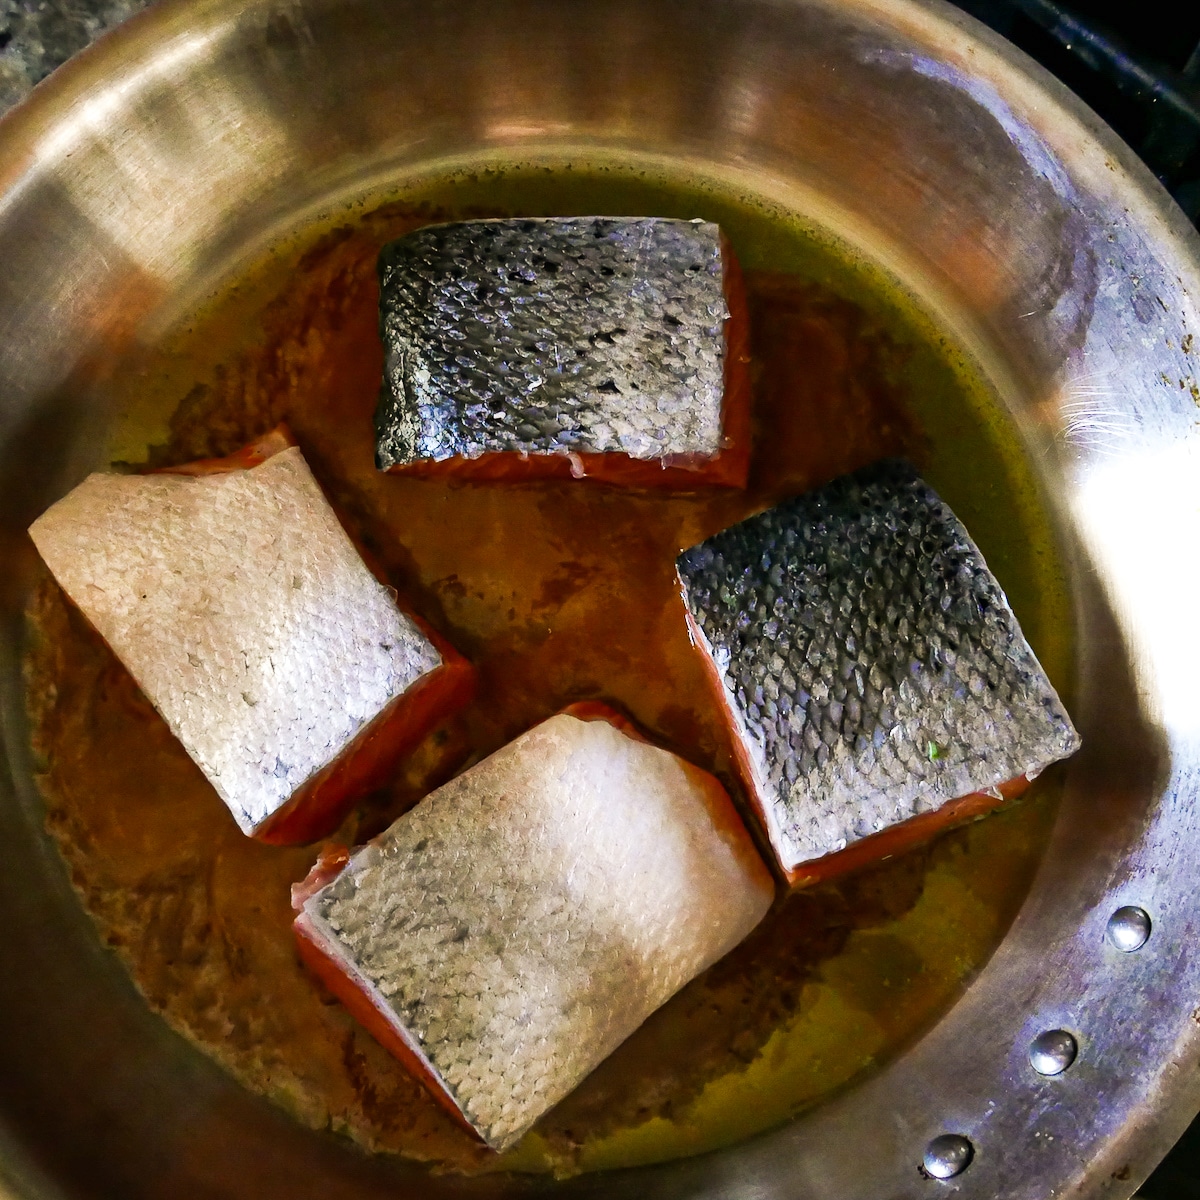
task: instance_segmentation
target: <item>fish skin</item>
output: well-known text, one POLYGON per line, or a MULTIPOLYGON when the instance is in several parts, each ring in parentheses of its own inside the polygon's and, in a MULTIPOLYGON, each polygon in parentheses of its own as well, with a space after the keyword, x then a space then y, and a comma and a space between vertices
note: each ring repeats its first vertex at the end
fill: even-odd
POLYGON ((387 1022, 381 1037, 368 1012, 365 1023, 435 1091, 448 1098, 487 1144, 502 1151, 514 1143, 678 989, 745 938, 774 900, 774 883, 715 778, 604 720, 559 713, 436 791, 353 856, 330 883, 323 861, 294 893, 301 950, 349 1005, 365 996, 387 1022))
POLYGON ((1028 644, 998 583, 962 524, 909 464, 888 459, 732 526, 679 556, 677 568, 694 640, 707 655, 751 779, 747 780, 781 865, 790 878, 804 865, 957 799, 1038 772, 1075 751, 1081 743, 1067 713, 1028 644))
POLYGON ((474 221, 426 227, 385 246, 380 256, 381 335, 385 351, 384 385, 375 415, 379 469, 502 453, 550 455, 622 453, 638 460, 714 457, 723 450, 724 323, 729 314, 724 294, 721 232, 714 223, 666 219, 583 217, 474 221))
MULTIPOLYGON (((354 748, 376 718, 459 656, 441 650, 370 572, 331 509, 298 448, 286 442, 255 465, 194 463, 180 471, 142 475, 93 474, 38 518, 29 533, 58 583, 108 643, 215 789, 244 833, 257 837, 305 786, 354 748)), ((356 797, 338 797, 341 811, 356 797)))

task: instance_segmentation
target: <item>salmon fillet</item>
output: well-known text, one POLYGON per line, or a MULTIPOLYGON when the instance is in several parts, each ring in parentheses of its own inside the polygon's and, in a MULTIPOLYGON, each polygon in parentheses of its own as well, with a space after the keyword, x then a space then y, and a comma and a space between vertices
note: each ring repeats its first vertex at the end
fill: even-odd
POLYGON ((294 889, 295 930, 302 958, 373 1035, 417 1076, 455 1117, 497 1151, 511 1146, 678 989, 738 944, 762 918, 772 902, 775 885, 717 779, 635 734, 613 711, 592 703, 550 718, 435 792, 354 854, 336 848, 323 854, 307 880, 294 889))
POLYGON ((717 225, 700 221, 588 217, 474 221, 427 227, 385 246, 379 260, 385 379, 376 416, 377 464, 382 470, 479 480, 582 476, 635 487, 745 486, 749 460, 750 404, 747 310, 740 267, 717 225))
POLYGON ((999 584, 959 520, 907 462, 885 461, 747 519, 683 553, 676 563, 691 634, 729 721, 744 782, 783 871, 793 885, 808 884, 906 848, 950 825, 980 815, 1019 792, 1046 766, 1073 753, 1081 742, 1062 704, 1026 641, 999 584))
POLYGON ((116 653, 247 834, 276 844, 312 841, 336 828, 355 799, 384 782, 401 756, 470 695, 474 671, 444 640, 398 607, 394 592, 373 576, 337 520, 289 434, 280 428, 232 456, 143 475, 93 474, 33 523, 29 533, 59 585, 116 653))

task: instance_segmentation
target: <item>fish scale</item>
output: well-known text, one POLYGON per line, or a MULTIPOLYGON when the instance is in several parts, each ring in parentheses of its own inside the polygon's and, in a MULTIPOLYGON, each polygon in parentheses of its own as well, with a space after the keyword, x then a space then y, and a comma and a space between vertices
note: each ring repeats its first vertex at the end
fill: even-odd
POLYGON ((1035 774, 1079 747, 1078 734, 1022 633, 1001 588, 959 520, 909 464, 889 459, 729 528, 679 556, 677 566, 695 640, 707 656, 736 736, 754 797, 784 870, 792 875, 803 865, 959 798, 1035 774))
POLYGON ((702 221, 590 217, 475 221, 427 227, 385 246, 379 261, 385 380, 376 416, 377 460, 381 469, 499 453, 546 455, 622 453, 637 459, 716 455, 722 448, 723 324, 727 316, 719 227, 702 221))
POLYGON ((369 1028, 387 1044, 398 1035, 406 1046, 397 1053, 493 1147, 506 1149, 687 981, 737 944, 763 916, 773 897, 773 883, 716 779, 603 721, 563 714, 544 722, 439 789, 355 854, 331 882, 321 872, 296 921, 301 948, 315 945, 325 961, 316 968, 344 1001, 365 998, 377 1014, 369 1028))
POLYGON ((216 790, 243 832, 258 835, 304 785, 355 745, 355 741, 384 710, 447 666, 447 658, 370 572, 334 515, 297 447, 289 446, 253 468, 210 474, 92 475, 35 521, 29 533, 58 582, 112 648, 216 790))

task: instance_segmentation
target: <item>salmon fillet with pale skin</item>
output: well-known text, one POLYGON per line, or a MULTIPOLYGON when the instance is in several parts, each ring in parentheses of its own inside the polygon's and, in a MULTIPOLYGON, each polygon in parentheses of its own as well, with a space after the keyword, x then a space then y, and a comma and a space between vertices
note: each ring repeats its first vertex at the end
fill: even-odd
POLYGON ((750 397, 747 311, 741 272, 732 249, 715 224, 671 219, 581 217, 474 221, 427 227, 385 246, 379 260, 385 377, 376 417, 378 467, 387 471, 478 480, 510 480, 572 476, 643 488, 744 487, 750 448, 750 397))
POLYGON ((306 881, 292 889, 301 957, 367 1029, 414 1073, 458 1120, 497 1151, 510 1147, 677 990, 739 943, 768 911, 775 887, 722 786, 714 777, 642 738, 611 709, 592 703, 573 707, 542 723, 438 790, 353 855, 335 848, 324 853, 306 881))
POLYGON ((1069 716, 1026 641, 1002 590, 959 520, 907 462, 885 461, 745 520, 682 554, 676 562, 690 630, 729 721, 741 774, 782 869, 793 885, 807 884, 899 852, 958 822, 981 815, 1019 793, 1049 764, 1072 755, 1081 743, 1069 716))
POLYGON ((398 606, 394 591, 374 577, 344 531, 287 431, 281 428, 232 456, 142 475, 94 474, 47 511, 29 530, 34 543, 63 590, 108 643, 214 787, 245 834, 279 844, 313 841, 336 828, 355 799, 386 781, 398 762, 435 724, 468 700, 473 684, 473 669, 444 640, 398 606))

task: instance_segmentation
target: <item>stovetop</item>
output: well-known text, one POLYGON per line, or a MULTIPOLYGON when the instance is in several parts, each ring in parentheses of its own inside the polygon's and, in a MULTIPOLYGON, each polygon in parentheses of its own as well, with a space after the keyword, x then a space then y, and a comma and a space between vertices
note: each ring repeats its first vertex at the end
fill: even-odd
POLYGON ((1200 220, 1200 5, 1191 0, 1075 0, 955 0, 958 6, 1009 39, 1054 74, 1086 102, 1141 156, 1194 223, 1200 220))
MULTIPOLYGON (((1200 4, 1193 0, 1031 0, 955 0, 958 6, 1016 44, 1079 95, 1141 156, 1194 223, 1200 224, 1200 4)), ((146 5, 146 0, 0 0, 0 113, 22 98, 40 79, 100 35, 146 5)), ((1199 1118, 1139 1193, 1142 1200, 1200 1200, 1200 1122, 1199 1118)))

